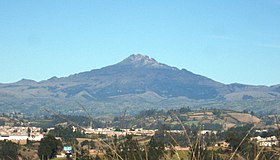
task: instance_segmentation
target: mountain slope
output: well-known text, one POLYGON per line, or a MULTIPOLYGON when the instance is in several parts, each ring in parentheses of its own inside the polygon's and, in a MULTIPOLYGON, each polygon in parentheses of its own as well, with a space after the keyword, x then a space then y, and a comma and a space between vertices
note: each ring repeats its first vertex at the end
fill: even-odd
MULTIPOLYGON (((86 104, 98 103, 99 102, 104 104, 105 108, 110 104, 109 106, 117 105, 117 107, 122 108, 126 105, 133 105, 132 107, 144 105, 147 108, 162 106, 169 104, 174 107, 186 104, 199 106, 201 101, 209 101, 220 102, 228 100, 232 101, 245 100, 253 100, 257 98, 279 99, 279 86, 265 87, 267 86, 253 86, 237 84, 226 85, 215 81, 203 76, 195 74, 184 69, 180 70, 158 62, 154 59, 138 54, 130 56, 119 63, 102 68, 76 74, 61 78, 53 77, 47 80, 39 82, 24 79, 18 82, 9 84, 0 84, 0 99, 3 103, 0 106, 14 108, 26 107, 23 109, 46 107, 57 109, 58 105, 62 111, 67 106, 73 106, 75 102, 82 102, 86 104)), ((105 109, 99 106, 98 110, 105 109)))
MULTIPOLYGON (((137 55, 132 55, 118 64, 87 72, 76 74, 65 78, 57 79, 51 83, 53 84, 74 83, 76 84, 63 89, 59 88, 53 91, 61 91, 65 93, 70 97, 71 97, 83 91, 85 91, 93 97, 98 98, 106 98, 113 96, 128 94, 141 94, 147 92, 153 92, 164 97, 173 97, 184 96, 193 99, 216 99, 225 86, 208 78, 194 74, 184 69, 182 70, 159 63, 155 60, 147 56, 137 55)), ((49 84, 48 80, 42 84, 49 84)))

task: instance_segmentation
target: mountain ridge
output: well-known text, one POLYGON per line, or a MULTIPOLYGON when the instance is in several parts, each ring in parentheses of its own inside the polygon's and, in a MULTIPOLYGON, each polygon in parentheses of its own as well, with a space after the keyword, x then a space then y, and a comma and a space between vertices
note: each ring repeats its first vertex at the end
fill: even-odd
POLYGON ((71 106, 73 102, 78 101, 88 104, 100 102, 105 104, 112 103, 109 105, 118 105, 118 108, 123 108, 127 103, 135 105, 133 107, 144 105, 144 108, 158 107, 158 105, 166 105, 158 102, 164 100, 171 104, 170 108, 179 106, 175 99, 184 103, 196 106, 203 104, 205 101, 221 103, 236 101, 273 100, 278 100, 280 95, 280 85, 270 86, 261 86, 247 85, 235 83, 227 85, 213 80, 207 77, 193 73, 185 69, 180 69, 163 64, 148 56, 139 54, 133 54, 122 61, 118 63, 104 67, 59 78, 54 77, 38 82, 31 80, 23 79, 18 82, 0 85, 0 98, 3 102, 17 106, 24 104, 21 108, 25 106, 39 108, 44 104, 55 109, 57 105, 62 107, 71 106))

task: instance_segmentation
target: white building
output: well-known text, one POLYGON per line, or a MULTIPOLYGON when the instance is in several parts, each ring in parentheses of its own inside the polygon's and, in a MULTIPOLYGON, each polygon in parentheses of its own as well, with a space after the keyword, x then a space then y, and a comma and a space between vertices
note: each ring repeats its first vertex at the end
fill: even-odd
POLYGON ((43 135, 32 136, 28 137, 27 135, 12 135, 8 136, 0 136, 0 141, 8 140, 9 141, 24 141, 28 139, 28 140, 33 141, 41 141, 41 140, 43 137, 43 135))
POLYGON ((267 147, 271 147, 275 145, 278 145, 279 143, 278 138, 277 140, 276 136, 274 136, 263 138, 259 136, 257 137, 252 137, 251 140, 253 140, 258 141, 256 142, 260 145, 258 146, 267 147))

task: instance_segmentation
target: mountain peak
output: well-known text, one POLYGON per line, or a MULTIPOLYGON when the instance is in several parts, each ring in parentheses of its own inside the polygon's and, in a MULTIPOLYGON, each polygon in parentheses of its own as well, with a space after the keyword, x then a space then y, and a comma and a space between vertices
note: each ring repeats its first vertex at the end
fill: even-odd
POLYGON ((132 54, 134 55, 130 55, 127 59, 134 62, 138 62, 153 63, 158 63, 155 59, 148 57, 150 56, 139 54, 132 54))
POLYGON ((123 60, 120 64, 125 65, 132 65, 136 67, 144 67, 142 66, 150 67, 154 67, 158 68, 165 67, 163 68, 170 67, 166 65, 158 62, 153 58, 148 57, 150 56, 139 54, 133 54, 131 55, 127 58, 123 60))
POLYGON ((33 80, 27 79, 21 79, 20 81, 16 82, 15 83, 19 85, 30 85, 38 83, 37 82, 33 80))

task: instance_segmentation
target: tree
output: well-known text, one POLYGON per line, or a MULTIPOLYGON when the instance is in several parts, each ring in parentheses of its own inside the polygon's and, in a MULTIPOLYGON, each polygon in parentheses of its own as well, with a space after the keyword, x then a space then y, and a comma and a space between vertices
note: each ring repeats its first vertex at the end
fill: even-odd
POLYGON ((164 134, 165 134, 164 126, 161 126, 161 127, 155 134, 151 139, 148 145, 148 156, 149 160, 157 160, 163 157, 165 148, 164 146, 165 140, 164 142, 165 138, 164 134))
POLYGON ((96 160, 103 160, 97 155, 95 159, 96 160))
POLYGON ((88 146, 88 148, 92 149, 96 148, 95 142, 91 140, 92 141, 84 140, 86 141, 82 141, 80 145, 82 146, 80 147, 87 146, 88 146))
POLYGON ((41 160, 46 160, 52 158, 54 158, 56 155, 58 151, 62 149, 62 144, 60 140, 55 139, 55 137, 51 135, 47 135, 46 137, 41 140, 40 145, 38 150, 38 154, 41 160))
POLYGON ((28 137, 30 137, 31 129, 28 127, 27 131, 28 137))
POLYGON ((150 141, 148 145, 148 159, 151 160, 157 160, 161 158, 162 156, 163 158, 164 152, 164 141, 160 139, 158 139, 153 136, 150 141))
POLYGON ((141 160, 144 155, 145 155, 142 148, 141 149, 140 145, 137 140, 133 139, 133 136, 131 135, 127 135, 125 141, 120 143, 118 147, 117 146, 117 151, 118 153, 123 159, 128 160, 133 160, 131 159, 137 160, 141 160))
POLYGON ((80 145, 82 146, 80 147, 86 146, 84 145, 89 145, 89 141, 87 140, 83 141, 82 141, 80 145))
POLYGON ((132 138, 134 137, 131 135, 126 135, 126 137, 120 141, 119 142, 117 138, 114 138, 113 143, 111 147, 106 149, 106 157, 109 159, 117 159, 121 157, 121 159, 128 160, 142 160, 145 156, 145 152, 143 146, 141 146, 137 140, 132 138))
POLYGON ((0 120, 0 126, 4 126, 5 125, 5 121, 4 120, 0 120))
POLYGON ((191 110, 189 106, 187 107, 183 107, 179 109, 179 113, 184 113, 191 112, 191 110))
POLYGON ((221 110, 217 109, 215 109, 214 108, 213 113, 217 118, 220 118, 221 113, 222 114, 221 110))
POLYGON ((76 143, 76 138, 83 138, 86 136, 77 128, 76 132, 75 130, 74 132, 72 126, 64 127, 60 126, 56 126, 58 127, 55 127, 55 129, 50 131, 49 134, 50 134, 57 137, 61 137, 64 142, 72 143, 76 143))
POLYGON ((18 145, 9 141, 0 141, 0 159, 3 160, 1 159, 6 160, 7 158, 7 160, 11 159, 16 160, 18 159, 18 155, 17 153, 19 148, 18 145))

